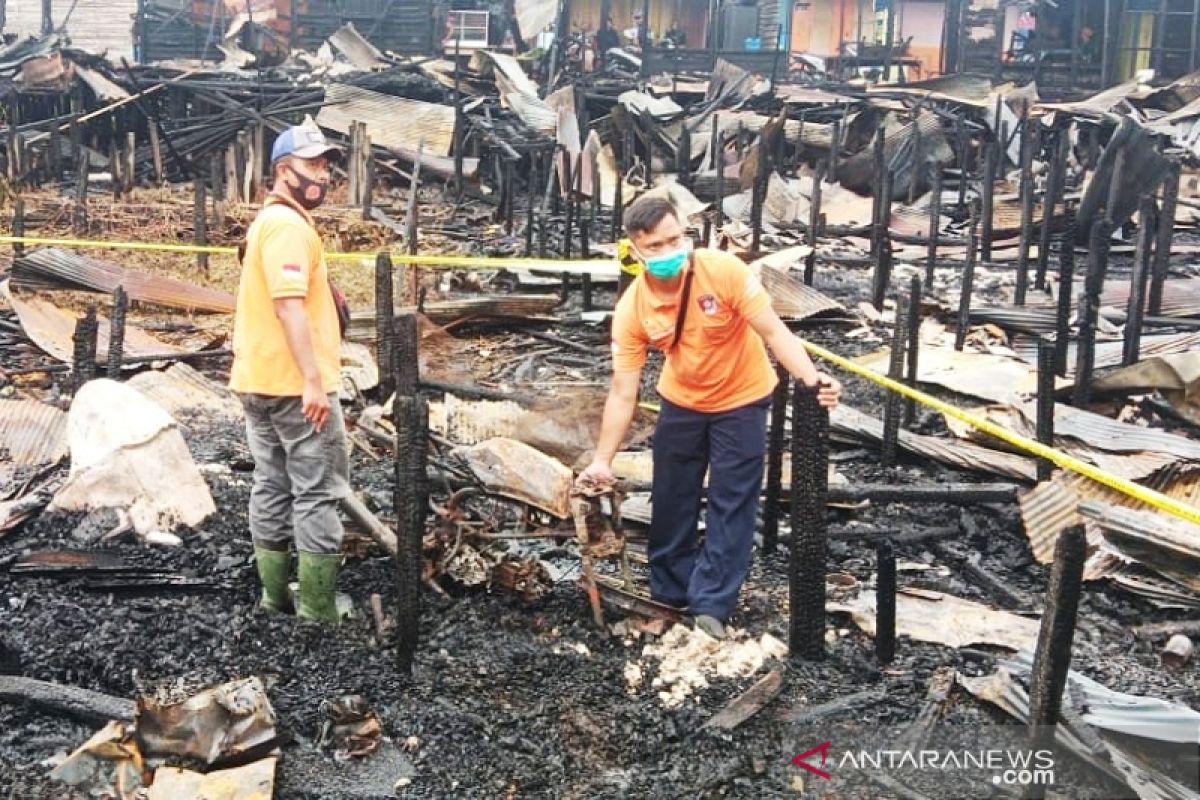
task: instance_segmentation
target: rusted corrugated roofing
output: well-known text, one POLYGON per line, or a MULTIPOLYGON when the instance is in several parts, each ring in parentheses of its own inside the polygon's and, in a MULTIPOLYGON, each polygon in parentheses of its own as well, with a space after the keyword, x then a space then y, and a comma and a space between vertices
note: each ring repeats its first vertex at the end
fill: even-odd
POLYGON ((67 414, 56 407, 33 400, 0 400, 0 500, 14 487, 20 475, 57 462, 68 454, 66 431, 67 414))
POLYGON ((16 259, 13 266, 13 283, 16 288, 58 288, 81 289, 109 293, 122 286, 131 300, 180 309, 232 313, 235 306, 235 296, 225 291, 200 286, 164 276, 129 269, 104 261, 84 256, 78 253, 54 248, 47 248, 34 251, 21 258, 16 259))
POLYGON ((786 249, 757 260, 750 266, 758 270, 763 284, 771 298, 775 310, 782 318, 792 320, 804 320, 824 313, 845 311, 842 305, 799 280, 790 272, 792 267, 800 263, 811 252, 810 248, 801 246, 786 249))
MULTIPOLYGON (((9 291, 6 296, 17 315, 24 332, 41 350, 61 361, 71 364, 73 357, 73 337, 78 315, 35 297, 25 297, 9 291)), ((124 342, 124 353, 128 356, 142 356, 187 351, 157 339, 131 324, 127 324, 124 342)), ((109 327, 107 319, 100 318, 99 324, 97 353, 99 361, 103 362, 108 347, 109 327)))
MULTIPOLYGON (((1091 501, 1137 510, 1147 508, 1146 504, 1075 473, 1057 472, 1052 480, 1044 482, 1021 496, 1019 502, 1025 529, 1034 556, 1041 563, 1052 563, 1058 535, 1069 526, 1085 524, 1091 553, 1085 568, 1084 579, 1092 580, 1107 576, 1122 568, 1124 560, 1107 546, 1095 520, 1085 518, 1079 512, 1080 503, 1091 501)), ((1147 481, 1146 485, 1180 501, 1200 507, 1200 471, 1191 465, 1175 465, 1166 468, 1147 481)))
POLYGON ((326 91, 326 103, 321 109, 316 120, 319 125, 348 135, 352 122, 365 122, 372 143, 386 148, 415 153, 423 140, 425 153, 444 157, 450 155, 453 138, 455 113, 451 106, 395 97, 345 84, 335 83, 329 85, 326 91))

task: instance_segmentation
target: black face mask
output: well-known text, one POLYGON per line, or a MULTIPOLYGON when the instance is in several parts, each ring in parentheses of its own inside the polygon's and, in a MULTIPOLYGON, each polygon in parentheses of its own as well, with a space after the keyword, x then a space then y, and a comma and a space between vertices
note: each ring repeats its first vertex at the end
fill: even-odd
POLYGON ((322 183, 311 179, 294 170, 290 170, 298 181, 298 185, 293 186, 290 182, 286 182, 294 200, 305 209, 310 211, 323 204, 328 192, 328 183, 322 183))

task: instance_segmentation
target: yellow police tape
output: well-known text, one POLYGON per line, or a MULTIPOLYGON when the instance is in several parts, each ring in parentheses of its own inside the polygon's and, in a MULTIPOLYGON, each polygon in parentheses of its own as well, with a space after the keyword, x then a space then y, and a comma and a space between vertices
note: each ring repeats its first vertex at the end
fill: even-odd
POLYGON ((1179 501, 1162 493, 1108 473, 1092 465, 1000 426, 868 369, 815 344, 804 342, 810 353, 849 372, 872 381, 892 391, 915 400, 923 405, 966 423, 972 427, 1035 456, 1047 459, 1063 468, 1080 474, 1123 494, 1143 502, 1152 507, 1200 525, 1200 509, 1179 501))
MULTIPOLYGON (((1157 509, 1200 525, 1200 510, 1157 491, 1111 474, 1085 462, 1009 430, 868 369, 815 344, 804 342, 810 353, 839 367, 958 420, 1032 455, 1046 459, 1065 469, 1075 472, 1157 509)), ((504 267, 523 269, 543 269, 559 273, 591 271, 592 266, 614 267, 611 259, 569 262, 523 258, 392 254, 397 261, 413 265, 489 269, 504 267)), ((21 244, 45 246, 184 253, 235 254, 237 248, 160 243, 116 242, 95 240, 0 236, 0 244, 21 244)), ((328 253, 327 258, 333 260, 361 260, 374 258, 375 253, 328 253)))
MULTIPOLYGON (((600 267, 616 276, 616 265, 612 259, 577 260, 573 261, 512 257, 436 255, 411 255, 387 251, 396 262, 419 266, 448 267, 471 269, 538 269, 555 273, 590 274, 600 267)), ((125 242, 63 238, 0 236, 0 244, 20 244, 36 246, 105 249, 150 252, 167 252, 187 254, 235 255, 236 247, 192 245, 168 243, 125 242)), ((328 252, 325 259, 333 261, 361 261, 374 259, 377 252, 350 253, 328 252)))
MULTIPOLYGON (((804 345, 811 354, 854 374, 872 381, 891 391, 912 399, 934 410, 941 412, 1028 453, 1051 461, 1061 467, 1083 475, 1116 491, 1143 502, 1150 506, 1191 522, 1200 524, 1200 509, 1181 502, 1160 492, 1108 473, 1094 466, 958 408, 866 368, 817 345, 805 341, 804 345)), ((656 413, 661 409, 657 403, 642 402, 637 405, 643 409, 656 413)))

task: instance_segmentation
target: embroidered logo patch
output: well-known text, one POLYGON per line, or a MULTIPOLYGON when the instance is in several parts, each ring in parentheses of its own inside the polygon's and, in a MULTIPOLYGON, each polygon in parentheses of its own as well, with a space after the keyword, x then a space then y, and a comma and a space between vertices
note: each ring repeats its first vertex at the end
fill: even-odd
POLYGON ((284 273, 299 275, 303 274, 303 269, 299 264, 287 263, 282 266, 281 271, 284 273))
POLYGON ((698 297, 697 301, 700 308, 705 315, 712 316, 718 312, 719 308, 719 304, 716 298, 710 294, 705 294, 698 297))

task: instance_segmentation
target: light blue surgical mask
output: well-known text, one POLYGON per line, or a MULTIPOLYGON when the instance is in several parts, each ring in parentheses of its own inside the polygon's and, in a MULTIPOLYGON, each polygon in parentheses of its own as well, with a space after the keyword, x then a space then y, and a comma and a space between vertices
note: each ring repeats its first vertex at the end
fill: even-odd
POLYGON ((690 240, 685 239, 683 244, 677 249, 669 253, 644 259, 647 272, 656 279, 663 280, 670 280, 679 275, 692 249, 690 240))

